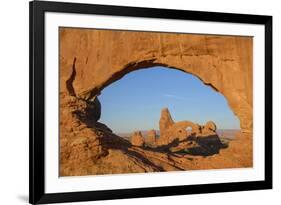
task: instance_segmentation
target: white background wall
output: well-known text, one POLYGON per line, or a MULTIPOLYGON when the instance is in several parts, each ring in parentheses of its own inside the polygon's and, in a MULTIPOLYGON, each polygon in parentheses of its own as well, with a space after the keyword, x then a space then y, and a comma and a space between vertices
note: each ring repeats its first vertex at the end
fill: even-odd
MULTIPOLYGON (((1 25, 0 30, 0 134, 0 162, 1 166, 0 171, 0 204, 26 204, 28 199, 28 103, 28 48, 29 44, 28 33, 28 1, 24 0, 3 0, 0 4, 0 21, 1 25)), ((274 177, 274 190, 241 192, 197 195, 165 197, 94 202, 78 203, 81 204, 118 204, 122 205, 141 204, 194 204, 198 205, 205 204, 209 205, 214 204, 218 205, 222 204, 235 205, 244 203, 255 204, 277 204, 281 199, 280 190, 281 186, 280 175, 280 137, 280 118, 281 92, 277 90, 280 86, 281 68, 280 58, 281 52, 280 35, 281 37, 281 7, 278 0, 257 0, 253 1, 247 0, 234 0, 230 1, 220 0, 195 0, 193 1, 181 0, 93 0, 81 0, 80 2, 103 4, 178 9, 210 11, 273 15, 274 25, 273 46, 274 58, 273 62, 274 72, 273 80, 274 90, 274 177)), ((79 0, 71 0, 74 2, 79 2, 79 0)))

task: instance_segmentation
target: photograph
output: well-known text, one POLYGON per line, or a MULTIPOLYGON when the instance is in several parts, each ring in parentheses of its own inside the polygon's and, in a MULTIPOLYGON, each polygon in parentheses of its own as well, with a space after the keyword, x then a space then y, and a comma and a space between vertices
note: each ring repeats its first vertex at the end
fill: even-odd
POLYGON ((224 169, 253 168, 253 130, 253 36, 225 35, 218 35, 203 33, 187 33, 86 28, 59 27, 58 31, 59 49, 59 125, 59 177, 78 176, 144 173, 224 169))
POLYGON ((270 189, 273 185, 272 116, 272 16, 268 15, 237 12, 202 10, 144 7, 65 2, 33 1, 29 5, 29 141, 29 202, 33 204, 106 200, 229 192, 270 189))

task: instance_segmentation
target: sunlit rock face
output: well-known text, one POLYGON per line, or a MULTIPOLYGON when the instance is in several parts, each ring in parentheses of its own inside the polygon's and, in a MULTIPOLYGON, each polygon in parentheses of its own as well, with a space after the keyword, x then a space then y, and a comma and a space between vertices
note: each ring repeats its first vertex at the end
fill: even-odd
POLYGON ((160 136, 157 140, 157 146, 167 149, 173 152, 184 150, 188 150, 186 149, 192 150, 193 153, 197 154, 206 155, 211 153, 213 154, 218 153, 220 149, 224 147, 216 131, 216 125, 213 121, 209 121, 204 125, 200 125, 191 121, 184 121, 174 122, 168 108, 164 108, 161 112, 161 116, 159 122, 160 132, 160 136))
POLYGON ((200 125, 194 123, 190 121, 186 121, 174 122, 168 109, 169 108, 163 108, 161 112, 161 114, 159 122, 160 136, 156 143, 159 145, 167 145, 171 143, 176 139, 180 141, 186 140, 188 136, 193 135, 197 135, 200 131, 200 125), (190 130, 187 129, 190 128, 190 130))
POLYGON ((252 37, 223 36, 207 35, 181 34, 168 33, 115 31, 106 30, 80 29, 60 28, 60 71, 61 77, 60 86, 61 92, 67 92, 66 82, 73 73, 73 62, 76 57, 76 63, 75 78, 73 81, 73 87, 77 95, 82 98, 87 99, 100 94, 103 88, 130 72, 142 68, 158 65, 175 68, 192 74, 196 76, 208 85, 225 96, 231 109, 238 117, 240 121, 242 132, 252 133, 252 127, 252 41, 252 37))
POLYGON ((143 146, 145 142, 144 137, 143 137, 141 132, 140 131, 136 131, 136 133, 135 131, 131 137, 131 141, 132 145, 141 147, 143 146))
POLYGON ((169 108, 163 108, 161 111, 161 116, 159 122, 160 136, 164 136, 168 128, 169 129, 173 124, 174 126, 174 122, 168 109, 169 108))
POLYGON ((156 145, 157 135, 156 130, 149 130, 147 133, 145 140, 145 142, 147 145, 154 146, 156 145))

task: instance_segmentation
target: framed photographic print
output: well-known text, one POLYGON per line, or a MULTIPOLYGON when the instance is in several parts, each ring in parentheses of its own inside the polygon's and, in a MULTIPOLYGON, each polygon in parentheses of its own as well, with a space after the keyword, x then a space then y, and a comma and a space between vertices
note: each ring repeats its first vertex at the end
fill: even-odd
POLYGON ((264 189, 272 188, 272 16, 145 8, 68 3, 32 1, 30 5, 30 203, 34 204, 130 198, 264 189))

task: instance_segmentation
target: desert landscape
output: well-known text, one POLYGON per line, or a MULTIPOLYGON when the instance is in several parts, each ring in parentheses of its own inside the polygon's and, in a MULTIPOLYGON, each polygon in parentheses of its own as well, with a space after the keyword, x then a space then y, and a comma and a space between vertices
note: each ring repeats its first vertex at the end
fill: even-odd
MULTIPOLYGON (((184 34, 152 32, 116 31, 90 29, 60 28, 60 105, 60 160, 60 176, 75 176, 109 174, 119 174, 155 172, 237 168, 253 167, 252 140, 252 37, 184 34), (195 76, 214 91, 222 94, 227 101, 229 108, 239 120, 240 124, 239 129, 221 129, 211 118, 203 124, 199 124, 192 119, 177 120, 167 106, 155 111, 159 114, 158 127, 153 129, 145 130, 140 129, 125 133, 115 132, 106 124, 101 121, 103 106, 99 99, 106 87, 119 80, 129 73, 140 69, 149 68, 154 66, 162 66, 179 70, 195 76)), ((188 88, 182 89, 188 91, 188 88)))

